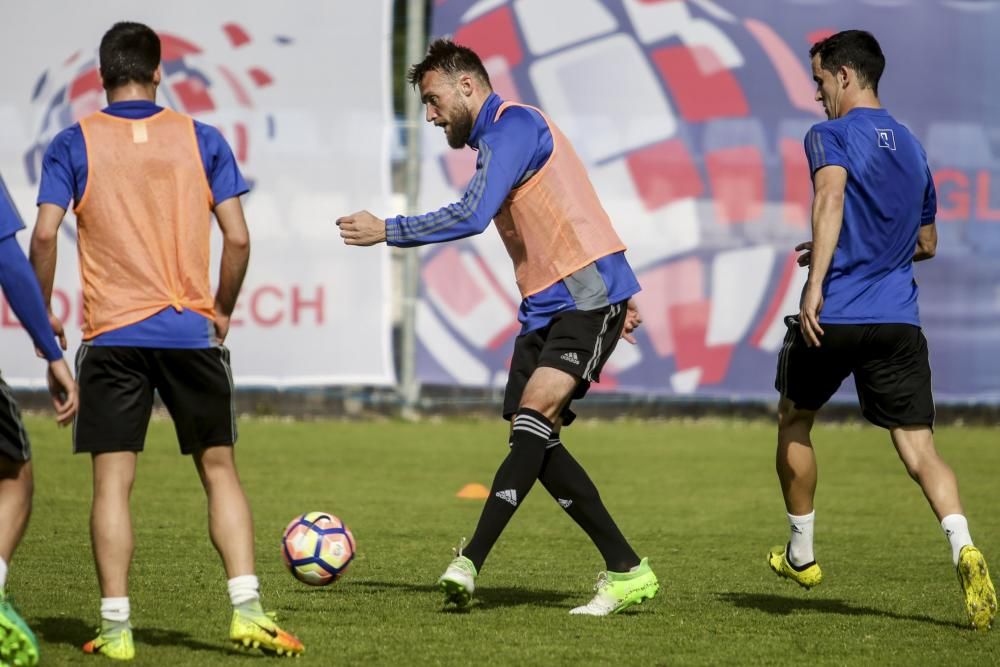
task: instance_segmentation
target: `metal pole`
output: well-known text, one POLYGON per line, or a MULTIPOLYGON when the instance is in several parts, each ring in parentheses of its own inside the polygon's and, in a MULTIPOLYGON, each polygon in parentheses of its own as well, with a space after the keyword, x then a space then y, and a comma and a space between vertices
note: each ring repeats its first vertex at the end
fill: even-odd
MULTIPOLYGON (((418 249, 403 249, 402 286, 401 358, 401 389, 403 404, 403 416, 415 416, 420 389, 416 377, 416 318, 417 284, 419 277, 418 249)), ((405 190, 407 215, 417 215, 420 169, 419 134, 422 109, 418 96, 407 89, 405 103, 407 150, 405 173, 405 190)), ((407 0, 407 13, 406 57, 408 66, 423 59, 426 47, 425 20, 425 0, 407 0)))

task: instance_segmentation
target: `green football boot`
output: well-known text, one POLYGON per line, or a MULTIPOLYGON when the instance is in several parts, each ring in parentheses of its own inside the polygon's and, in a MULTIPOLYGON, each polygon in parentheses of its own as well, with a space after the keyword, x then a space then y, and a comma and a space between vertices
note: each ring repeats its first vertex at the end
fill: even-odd
POLYGON ((822 583, 822 571, 818 564, 814 561, 802 566, 796 566, 789 561, 786 548, 779 545, 772 548, 769 552, 767 558, 768 565, 778 576, 789 579, 806 589, 810 589, 822 583))
POLYGON ((102 620, 101 628, 97 637, 83 645, 82 649, 84 653, 95 655, 102 655, 111 659, 125 661, 135 659, 135 650, 131 627, 128 623, 118 623, 102 620))
POLYGON ((991 580, 985 559, 982 554, 975 546, 967 545, 961 549, 957 569, 960 582, 964 593, 966 608, 970 621, 974 629, 981 631, 985 631, 989 629, 997 612, 997 599, 994 586, 991 580))
POLYGON ((654 597, 659 589, 658 579, 649 566, 647 558, 643 558, 636 570, 622 573, 609 571, 599 573, 597 583, 594 587, 596 594, 590 602, 585 605, 574 608, 568 613, 575 615, 605 616, 618 613, 632 606, 654 597))
POLYGON ((0 589, 0 664, 21 667, 33 667, 39 663, 39 649, 36 637, 14 608, 2 589, 0 589))

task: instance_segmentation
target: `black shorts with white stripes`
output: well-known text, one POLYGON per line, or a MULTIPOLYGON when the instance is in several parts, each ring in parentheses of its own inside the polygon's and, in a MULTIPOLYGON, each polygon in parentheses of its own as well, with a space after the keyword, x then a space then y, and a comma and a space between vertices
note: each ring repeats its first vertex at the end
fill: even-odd
POLYGON ((237 438, 233 385, 228 349, 222 346, 200 349, 177 349, 85 345, 77 353, 77 377, 80 389, 79 409, 74 425, 74 451, 78 453, 95 453, 125 451, 142 451, 156 391, 172 417, 182 454, 190 454, 209 446, 234 444, 237 438))
MULTIPOLYGON (((558 313, 546 327, 516 337, 503 404, 503 415, 508 421, 519 408, 522 395, 529 379, 538 367, 549 367, 559 369, 582 380, 571 399, 579 399, 585 396, 592 382, 599 382, 600 372, 617 345, 626 317, 626 301, 593 310, 572 310, 558 313)), ((563 426, 570 424, 575 417, 568 404, 562 415, 563 426)))
POLYGON ((28 461, 31 457, 30 442, 23 424, 19 408, 11 392, 10 388, 0 375, 0 454, 16 461, 28 461))
POLYGON ((849 374, 853 374, 862 413, 868 421, 885 428, 904 426, 933 426, 935 415, 927 342, 920 328, 909 324, 822 324, 821 347, 807 347, 796 316, 789 316, 784 319, 788 330, 778 361, 775 388, 799 409, 816 411, 831 398, 849 374))

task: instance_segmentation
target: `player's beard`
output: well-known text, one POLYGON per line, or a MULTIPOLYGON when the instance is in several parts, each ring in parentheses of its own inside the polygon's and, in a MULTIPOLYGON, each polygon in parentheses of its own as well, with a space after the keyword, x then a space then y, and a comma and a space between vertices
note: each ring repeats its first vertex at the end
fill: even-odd
POLYGON ((472 128, 474 123, 470 109, 464 107, 456 113, 455 117, 449 120, 445 133, 447 141, 450 147, 454 149, 460 149, 465 147, 471 134, 472 128))

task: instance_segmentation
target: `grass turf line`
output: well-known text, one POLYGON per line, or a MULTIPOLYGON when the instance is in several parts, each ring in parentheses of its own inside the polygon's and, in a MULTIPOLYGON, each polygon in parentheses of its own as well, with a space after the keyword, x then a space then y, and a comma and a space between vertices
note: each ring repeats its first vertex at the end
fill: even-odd
MULTIPOLYGON (((633 611, 605 619, 570 617, 567 610, 588 600, 601 563, 595 548, 539 485, 535 487, 484 566, 474 607, 470 613, 443 613, 434 582, 451 557, 450 547, 472 533, 482 503, 453 497, 467 481, 488 484, 507 447, 504 422, 449 421, 434 424, 242 421, 237 461, 254 511, 258 564, 266 608, 278 610, 280 622, 304 641, 310 664, 803 664, 996 664, 1000 657, 1000 634, 978 635, 964 628, 963 606, 947 543, 916 485, 908 479, 884 431, 866 427, 818 428, 815 440, 820 469, 815 546, 826 580, 809 593, 771 574, 765 563, 767 548, 786 539, 787 528, 773 464, 774 427, 763 422, 584 422, 564 430, 564 441, 591 474, 620 527, 661 578, 661 594, 633 611), (291 517, 310 510, 333 512, 347 521, 360 550, 346 577, 327 588, 307 588, 284 571, 279 550, 280 533, 291 517)), ((138 665, 261 665, 260 659, 231 652, 226 643, 229 609, 222 566, 207 537, 205 504, 192 461, 179 455, 170 421, 153 422, 140 460, 133 500, 136 547, 131 594, 138 665)), ((27 621, 39 634, 44 665, 76 665, 87 659, 78 650, 97 626, 99 601, 88 538, 90 463, 86 456, 71 456, 70 433, 38 418, 26 420, 33 443, 36 487, 34 516, 13 563, 8 586, 27 621)), ((1000 530, 995 479, 1000 464, 999 429, 939 428, 939 449, 958 475, 974 539, 1000 574, 1000 530)))

